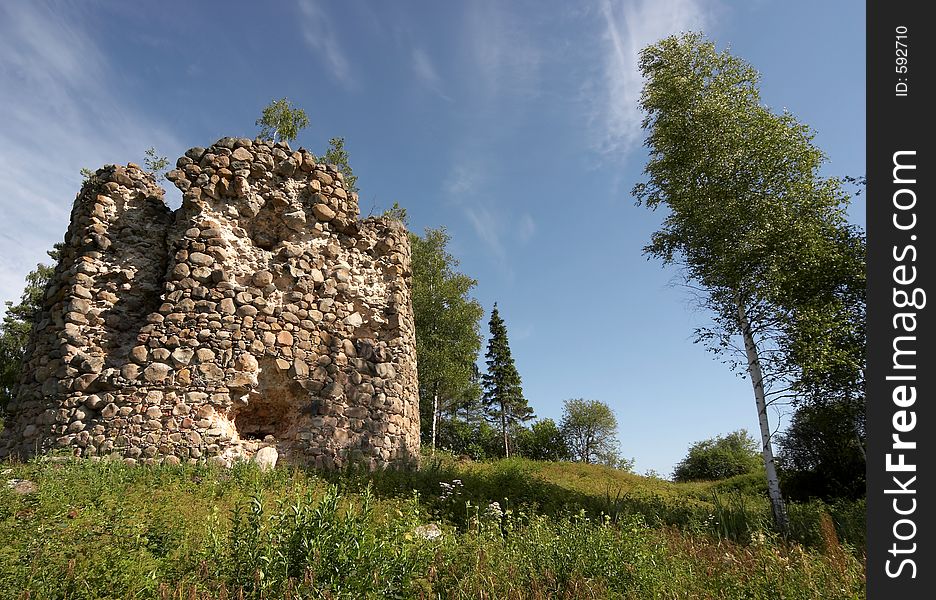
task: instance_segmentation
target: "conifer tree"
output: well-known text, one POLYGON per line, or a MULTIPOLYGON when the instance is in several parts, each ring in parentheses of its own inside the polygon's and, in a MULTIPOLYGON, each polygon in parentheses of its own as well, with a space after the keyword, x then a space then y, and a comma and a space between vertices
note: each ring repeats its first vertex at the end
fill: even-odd
POLYGON ((495 303, 489 324, 491 337, 488 344, 486 355, 487 373, 482 377, 483 399, 487 412, 492 421, 500 423, 506 457, 510 457, 510 446, 509 433, 511 428, 536 416, 523 395, 520 377, 510 351, 505 323, 500 316, 495 303))

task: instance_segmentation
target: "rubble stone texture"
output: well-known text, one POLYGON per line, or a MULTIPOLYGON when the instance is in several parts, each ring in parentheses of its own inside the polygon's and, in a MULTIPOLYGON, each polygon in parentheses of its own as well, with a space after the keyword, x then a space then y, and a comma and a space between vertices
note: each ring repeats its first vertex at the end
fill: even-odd
POLYGON ((405 227, 390 218, 358 219, 357 195, 346 191, 341 173, 303 150, 292 151, 287 144, 225 137, 209 148, 191 148, 167 176, 183 193, 182 207, 173 212, 165 204, 161 187, 137 165, 109 166, 97 171, 76 197, 63 253, 28 346, 23 378, 9 407, 8 427, 0 435, 0 457, 26 457, 61 447, 83 457, 119 457, 131 463, 230 462, 253 457, 261 448, 272 447, 282 461, 332 468, 354 461, 373 468, 413 462, 419 453, 419 416, 409 246, 405 227))

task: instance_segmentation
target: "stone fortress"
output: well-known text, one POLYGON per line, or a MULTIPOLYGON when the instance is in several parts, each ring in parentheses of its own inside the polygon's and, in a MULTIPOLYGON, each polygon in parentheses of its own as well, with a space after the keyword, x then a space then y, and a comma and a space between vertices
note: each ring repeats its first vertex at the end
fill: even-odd
POLYGON ((26 457, 60 448, 79 456, 120 458, 132 463, 216 461, 227 464, 273 446, 279 457, 293 463, 333 469, 353 461, 374 468, 413 462, 419 455, 419 417, 409 244, 403 224, 388 218, 359 219, 357 195, 346 190, 341 172, 303 150, 292 151, 287 144, 225 137, 209 148, 191 148, 167 176, 184 194, 180 209, 170 211, 154 178, 136 165, 102 167, 83 187, 74 204, 62 254, 27 348, 23 375, 0 439, 0 457, 26 457))

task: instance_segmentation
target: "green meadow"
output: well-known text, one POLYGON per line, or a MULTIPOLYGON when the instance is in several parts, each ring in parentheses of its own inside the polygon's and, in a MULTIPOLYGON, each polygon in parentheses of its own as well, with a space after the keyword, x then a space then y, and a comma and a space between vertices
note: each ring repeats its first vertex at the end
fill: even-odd
POLYGON ((346 470, 327 474, 283 466, 264 473, 249 463, 226 469, 204 466, 127 467, 122 463, 46 459, 4 466, 0 498, 0 597, 14 599, 79 599, 478 598, 491 599, 552 598, 765 598, 864 598, 864 502, 790 504, 791 538, 775 535, 763 482, 751 474, 720 482, 679 484, 595 465, 513 459, 490 462, 461 462, 442 454, 425 460, 418 472, 346 470), (12 479, 35 483, 12 490, 12 479))

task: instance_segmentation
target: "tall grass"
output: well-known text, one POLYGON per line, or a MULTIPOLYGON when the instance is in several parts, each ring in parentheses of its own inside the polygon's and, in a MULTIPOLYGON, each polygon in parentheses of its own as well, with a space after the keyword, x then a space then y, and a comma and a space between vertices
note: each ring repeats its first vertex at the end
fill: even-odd
POLYGON ((759 496, 696 486, 684 487, 596 470, 587 478, 582 467, 517 461, 467 465, 442 460, 418 472, 367 473, 352 470, 324 475, 284 467, 265 474, 246 464, 227 471, 209 467, 127 467, 119 463, 55 463, 39 461, 12 467, 7 476, 36 481, 36 493, 19 496, 0 481, 0 598, 157 598, 161 599, 390 598, 864 598, 864 558, 854 530, 864 517, 861 504, 791 506, 798 541, 782 541, 771 530, 759 496))

